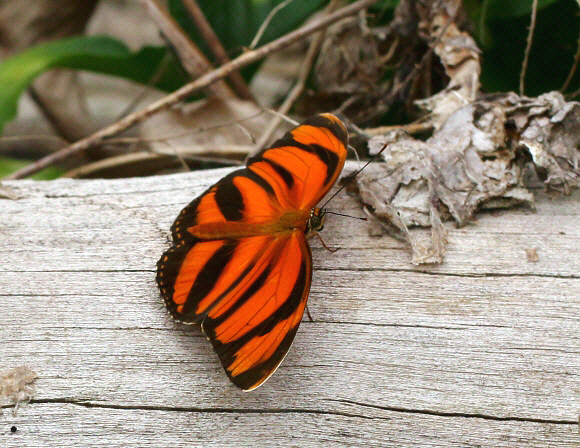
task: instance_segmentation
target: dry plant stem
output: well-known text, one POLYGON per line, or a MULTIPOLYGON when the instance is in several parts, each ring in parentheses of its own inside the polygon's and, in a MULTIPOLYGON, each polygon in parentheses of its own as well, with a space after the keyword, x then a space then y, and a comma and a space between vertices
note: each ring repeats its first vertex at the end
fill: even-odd
MULTIPOLYGON (((282 121, 281 117, 287 114, 304 89, 308 76, 315 61, 320 51, 326 32, 323 30, 316 36, 309 46, 306 56, 304 60, 296 83, 277 111, 279 113, 273 117, 264 133, 260 137, 256 145, 256 150, 259 150, 265 146, 282 121)), ((329 5, 327 9, 329 14, 336 7, 337 0, 333 0, 329 5)))
MULTIPOLYGON (((183 0, 183 4, 187 9, 201 36, 208 45, 218 62, 222 65, 230 61, 228 56, 218 37, 212 28, 201 9, 195 0, 183 0)), ((241 74, 237 71, 233 71, 228 77, 233 88, 241 99, 254 100, 254 98, 241 74)))
POLYGON ((576 97, 580 95, 580 89, 576 89, 578 90, 571 92, 573 93, 566 94, 566 97, 571 99, 576 97))
MULTIPOLYGON (((180 27, 159 0, 141 0, 141 2, 159 28, 178 56, 184 68, 193 79, 209 71, 213 68, 203 54, 180 27)), ((230 98, 235 96, 225 82, 221 81, 207 87, 208 92, 220 98, 230 98)))
POLYGON ((522 69, 520 74, 519 93, 520 95, 524 95, 524 84, 525 76, 526 72, 533 39, 533 35, 535 28, 536 19, 538 2, 537 0, 533 0, 532 8, 531 21, 529 32, 527 38, 527 42, 522 65, 522 69))
MULTIPOLYGON (((49 135, 20 135, 16 136, 8 136, 0 137, 0 142, 23 141, 53 141, 57 143, 61 143, 63 146, 69 143, 69 142, 61 137, 57 136, 49 135)), ((4 152, 0 146, 0 153, 4 152)))
POLYGON ((272 9, 258 30, 254 38, 250 44, 249 49, 254 49, 257 45, 263 34, 267 28, 272 19, 277 13, 279 11, 294 0, 285 0, 272 9))
POLYGON ((578 65, 580 58, 580 37, 579 35, 577 46, 577 51, 574 58, 574 62, 568 75, 568 76, 560 90, 563 93, 568 87, 574 75, 578 65))
POLYGON ((117 117, 117 121, 118 120, 127 115, 137 108, 138 104, 145 98, 150 91, 150 88, 156 84, 160 79, 166 70, 172 56, 169 53, 165 54, 158 67, 156 71, 147 83, 147 87, 143 87, 141 91, 128 105, 117 117))
POLYGON ((117 134, 126 130, 132 126, 143 121, 154 114, 167 109, 178 102, 188 97, 193 93, 221 79, 230 73, 256 61, 274 52, 284 48, 319 30, 324 28, 344 18, 352 15, 376 2, 378 0, 360 0, 333 13, 323 17, 283 36, 255 50, 246 52, 230 62, 214 70, 187 84, 171 94, 152 104, 142 110, 127 116, 90 136, 21 169, 9 175, 5 179, 19 179, 35 173, 70 156, 102 143, 106 138, 117 134))

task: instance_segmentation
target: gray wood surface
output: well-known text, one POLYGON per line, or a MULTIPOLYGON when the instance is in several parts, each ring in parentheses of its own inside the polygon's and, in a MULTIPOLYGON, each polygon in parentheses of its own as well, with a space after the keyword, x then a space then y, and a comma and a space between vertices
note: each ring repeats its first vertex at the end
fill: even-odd
MULTIPOLYGON (((459 230, 448 222, 450 240, 444 265, 413 267, 408 246, 387 236, 370 236, 369 223, 329 215, 323 236, 327 245, 342 249, 330 254, 313 238, 314 279, 308 305, 315 322, 303 321, 287 358, 272 378, 254 392, 243 393, 230 384, 209 344, 198 328, 173 323, 166 314, 155 284, 155 263, 169 242, 169 227, 182 207, 229 170, 222 170, 136 179, 44 182, 24 181, 6 182, 20 198, 16 200, 0 199, 0 371, 26 364, 38 374, 35 399, 15 415, 7 405, 0 417, 0 447, 90 446, 117 447, 266 446, 523 447, 579 447, 578 419, 580 408, 580 194, 554 199, 538 193, 537 211, 522 209, 479 214, 476 222, 459 230), (528 262, 525 249, 536 249, 540 261, 528 262)), ((341 192, 329 209, 361 216, 357 200, 341 192)))

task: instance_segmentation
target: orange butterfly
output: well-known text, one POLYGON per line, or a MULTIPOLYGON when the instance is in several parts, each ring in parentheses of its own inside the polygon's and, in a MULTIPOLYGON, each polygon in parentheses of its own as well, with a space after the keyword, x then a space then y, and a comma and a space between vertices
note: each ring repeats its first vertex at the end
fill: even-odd
POLYGON ((173 246, 163 254, 158 263, 157 282, 169 312, 176 320, 187 323, 201 322, 202 329, 212 343, 230 380, 241 389, 252 390, 269 378, 284 358, 293 340, 302 317, 310 289, 312 273, 312 255, 306 236, 309 231, 321 230, 325 211, 314 207, 329 191, 337 179, 345 163, 349 135, 344 124, 332 114, 322 114, 309 119, 266 149, 248 160, 246 168, 234 172, 223 178, 184 208, 172 226, 173 246))

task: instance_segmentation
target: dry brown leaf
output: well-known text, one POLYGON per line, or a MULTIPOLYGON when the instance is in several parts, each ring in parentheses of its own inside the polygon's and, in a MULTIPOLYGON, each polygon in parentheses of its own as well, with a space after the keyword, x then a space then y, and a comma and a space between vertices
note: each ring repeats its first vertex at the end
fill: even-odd
POLYGON ((468 33, 460 31, 458 27, 444 12, 440 12, 432 20, 431 25, 424 25, 429 28, 429 38, 436 42, 434 50, 450 79, 446 88, 434 95, 423 100, 418 100, 413 103, 428 115, 423 121, 423 125, 428 125, 435 129, 439 129, 444 124, 448 117, 458 109, 475 100, 480 87, 479 78, 481 71, 480 52, 474 39, 468 33))
POLYGON ((572 188, 577 188, 580 183, 580 121, 580 102, 566 102, 561 93, 557 92, 550 92, 535 98, 518 98, 514 95, 509 97, 506 112, 508 116, 515 124, 520 137, 517 144, 529 153, 537 170, 545 180, 545 184, 548 188, 568 194, 572 188))
MULTIPOLYGON (((548 188, 566 193, 580 183, 580 103, 566 103, 560 92, 552 92, 534 99, 510 94, 493 96, 472 102, 453 113, 427 141, 417 140, 401 131, 395 131, 383 136, 374 137, 369 143, 371 151, 377 153, 387 142, 390 146, 381 154, 386 163, 377 164, 362 172, 357 178, 362 200, 373 210, 376 216, 391 221, 394 213, 386 208, 393 207, 405 226, 442 227, 440 220, 452 217, 460 226, 467 224, 477 210, 484 208, 503 208, 521 204, 533 205, 533 195, 527 188, 523 174, 526 167, 524 153, 532 162, 532 166, 548 188)), ((442 239, 439 231, 433 230, 433 254, 440 253, 442 239)), ((421 257, 415 254, 414 258, 417 262, 421 257)))

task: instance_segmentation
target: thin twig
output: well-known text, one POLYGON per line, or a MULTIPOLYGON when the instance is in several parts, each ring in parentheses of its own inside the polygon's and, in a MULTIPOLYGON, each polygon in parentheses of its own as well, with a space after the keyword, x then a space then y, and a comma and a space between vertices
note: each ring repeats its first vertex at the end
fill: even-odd
POLYGON ((524 82, 528 64, 529 56, 531 49, 535 27, 536 22, 537 8, 538 4, 538 0, 533 0, 532 8, 531 21, 529 32, 527 37, 526 50, 525 48, 524 59, 522 65, 522 69, 520 75, 519 89, 519 93, 522 97, 524 94, 524 82))
POLYGON ((131 114, 86 138, 79 141, 63 149, 33 163, 7 176, 6 179, 19 179, 35 173, 50 165, 57 163, 75 154, 97 145, 109 137, 124 131, 136 124, 159 112, 167 109, 176 103, 188 97, 193 93, 223 78, 233 71, 257 61, 269 54, 282 49, 329 25, 354 14, 378 1, 376 0, 359 0, 329 15, 323 17, 285 35, 255 50, 246 52, 230 62, 204 75, 138 112, 131 114))
MULTIPOLYGON (((229 57, 221 42, 208 21, 203 12, 195 0, 182 0, 192 19, 196 26, 197 30, 206 43, 221 66, 230 61, 229 57)), ((233 71, 228 77, 233 88, 241 99, 255 100, 241 74, 237 71, 233 71)))
POLYGON ((484 43, 485 41, 485 20, 487 15, 487 11, 489 6, 489 0, 483 0, 483 1, 480 12, 479 25, 479 38, 480 42, 484 43))
MULTIPOLYGON (((160 2, 159 0, 141 0, 142 5, 146 9, 161 31, 179 58, 183 67, 188 73, 192 79, 194 79, 208 72, 213 68, 210 63, 199 49, 160 2)), ((221 80, 210 86, 207 86, 209 92, 221 98, 230 98, 235 96, 225 81, 221 80)))
POLYGON ((379 135, 383 135, 389 132, 398 130, 402 130, 409 134, 416 134, 429 131, 433 128, 432 124, 419 122, 409 123, 411 124, 402 125, 382 126, 374 128, 368 128, 364 130, 364 133, 368 135, 369 137, 379 135))
MULTIPOLYGON (((145 143, 164 142, 170 140, 180 139, 184 137, 189 137, 193 135, 198 135, 206 132, 218 130, 222 128, 234 125, 239 125, 242 129, 246 129, 241 125, 246 122, 258 117, 263 114, 264 114, 265 110, 263 110, 251 115, 234 120, 229 120, 225 122, 209 126, 199 126, 193 129, 183 132, 153 138, 137 137, 120 137, 107 139, 107 143, 113 145, 141 143, 145 143)), ((269 111, 272 113, 275 111, 269 111)))
MULTIPOLYGON (((187 161, 201 162, 218 164, 226 166, 242 166, 244 162, 231 159, 200 156, 196 154, 190 154, 175 147, 168 143, 166 145, 170 148, 166 151, 142 151, 119 155, 81 166, 65 173, 60 177, 73 178, 84 178, 102 170, 119 169, 122 167, 129 169, 140 163, 147 163, 158 160, 177 160, 179 164, 183 167, 183 171, 190 171, 187 161)), ((247 151, 247 147, 239 149, 241 154, 244 149, 247 151)))
MULTIPOLYGON (((304 89, 309 74, 322 46, 326 32, 322 29, 311 42, 304 60, 296 83, 281 105, 277 110, 278 114, 273 117, 265 131, 261 135, 256 145, 256 149, 259 150, 265 146, 282 121, 282 116, 287 114, 304 89)), ((337 0, 332 0, 327 9, 327 14, 332 12, 337 3, 337 0)))
POLYGON ((454 22, 459 9, 457 9, 454 15, 449 18, 436 39, 429 47, 428 51, 424 54, 418 64, 416 64, 413 68, 408 74, 405 79, 390 92, 386 102, 387 104, 395 98, 399 94, 401 90, 406 89, 409 83, 414 80, 416 75, 433 53, 438 44, 440 43, 450 25, 454 22))
POLYGON ((155 85, 161 78, 167 69, 171 59, 170 53, 166 53, 163 57, 158 66, 156 70, 150 78, 147 83, 147 85, 142 87, 141 92, 137 94, 133 100, 129 103, 117 117, 117 120, 127 115, 137 108, 138 104, 151 92, 151 87, 155 85))
POLYGON ((565 95, 566 99, 572 99, 578 96, 580 96, 580 89, 576 89, 578 90, 572 92, 565 95))
POLYGON ((291 126, 296 127, 300 125, 300 122, 297 121, 286 115, 279 114, 277 110, 266 108, 264 110, 271 114, 279 116, 282 120, 288 122, 291 126))
POLYGON ((579 36, 577 46, 577 51, 574 58, 574 62, 568 75, 563 85, 560 89, 560 92, 564 92, 568 87, 576 71, 580 58, 580 34, 579 36))
POLYGON ((270 22, 277 13, 280 10, 294 0, 285 0, 272 9, 264 21, 261 25, 256 34, 249 47, 249 49, 254 49, 258 43, 270 22))

